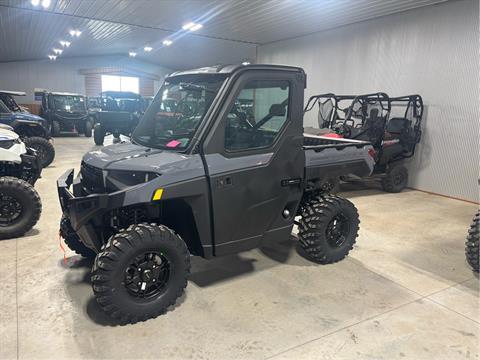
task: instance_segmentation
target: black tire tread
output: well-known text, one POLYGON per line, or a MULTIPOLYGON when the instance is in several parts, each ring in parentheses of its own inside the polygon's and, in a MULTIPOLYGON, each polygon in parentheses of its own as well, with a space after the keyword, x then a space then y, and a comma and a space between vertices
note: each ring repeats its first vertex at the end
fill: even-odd
POLYGON ((47 153, 47 157, 45 159, 41 159, 41 161, 42 167, 46 167, 50 165, 53 161, 55 157, 55 149, 52 143, 49 142, 48 139, 42 137, 35 136, 35 137, 24 138, 24 142, 27 147, 30 147, 35 149, 37 145, 40 145, 46 148, 47 153))
POLYGON ((65 243, 68 247, 70 249, 80 256, 87 258, 94 258, 96 254, 93 250, 84 245, 80 240, 78 236, 71 227, 69 220, 64 218, 61 222, 69 222, 63 226, 61 226, 60 231, 62 237, 65 243))
POLYGON ((348 200, 335 195, 322 195, 309 198, 301 206, 301 219, 299 227, 299 238, 300 245, 312 261, 322 264, 328 264, 337 262, 345 258, 353 247, 358 236, 359 223, 358 212, 355 206, 348 200), (319 233, 317 229, 322 229, 329 217, 340 208, 353 207, 356 214, 352 224, 355 228, 355 237, 345 250, 341 257, 333 258, 329 257, 322 242, 318 241, 319 233))
POLYGON ((21 228, 5 233, 0 232, 0 239, 13 238, 22 236, 34 227, 38 221, 40 217, 42 210, 42 204, 39 195, 32 185, 25 181, 14 177, 0 177, 0 189, 6 187, 15 188, 28 194, 31 200, 30 205, 32 210, 32 215, 27 223, 21 228))
POLYGON ((480 251, 479 247, 480 227, 480 211, 478 211, 475 216, 469 229, 465 245, 465 252, 467 261, 474 271, 479 272, 479 251, 480 251))
POLYGON ((398 193, 402 191, 404 189, 408 182, 408 171, 406 167, 402 165, 398 165, 389 169, 386 174, 382 179, 381 184, 384 191, 392 193, 398 193), (399 187, 393 183, 392 172, 394 172, 395 171, 401 171, 405 173, 406 179, 404 186, 399 187))
POLYGON ((132 225, 126 229, 112 236, 97 255, 93 266, 91 278, 93 290, 97 301, 99 305, 108 315, 117 320, 122 324, 134 323, 156 317, 166 312, 169 307, 175 304, 176 300, 182 295, 187 285, 187 278, 190 273, 190 255, 186 245, 180 236, 166 226, 153 224, 141 223, 142 224, 132 225), (134 315, 118 307, 109 295, 111 294, 111 290, 107 284, 111 270, 115 267, 116 263, 119 259, 120 254, 134 248, 152 237, 160 238, 164 241, 169 241, 174 242, 176 248, 182 255, 187 271, 184 282, 181 285, 175 295, 171 297, 170 301, 153 311, 139 315, 134 315))

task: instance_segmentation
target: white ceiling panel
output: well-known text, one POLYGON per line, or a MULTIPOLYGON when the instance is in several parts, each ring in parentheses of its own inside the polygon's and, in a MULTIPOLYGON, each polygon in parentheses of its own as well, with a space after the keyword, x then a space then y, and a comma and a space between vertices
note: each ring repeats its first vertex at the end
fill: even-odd
POLYGON ((180 69, 216 63, 239 62, 246 58, 254 59, 257 45, 264 44, 341 26, 440 2, 445 0, 231 0, 164 0, 160 1, 140 0, 54 0, 47 10, 32 6, 30 0, 0 0, 0 62, 39 59, 44 59, 61 38, 65 38, 70 28, 78 28, 83 32, 81 37, 72 41, 72 46, 64 52, 63 57, 115 54, 127 54, 129 50, 135 49, 141 59, 172 68, 180 69), (182 24, 190 21, 201 22, 204 26, 197 33, 186 33, 181 30, 182 24), (174 45, 164 48, 161 43, 166 37, 174 39, 174 45), (155 49, 149 54, 143 53, 142 48, 148 44, 155 49))

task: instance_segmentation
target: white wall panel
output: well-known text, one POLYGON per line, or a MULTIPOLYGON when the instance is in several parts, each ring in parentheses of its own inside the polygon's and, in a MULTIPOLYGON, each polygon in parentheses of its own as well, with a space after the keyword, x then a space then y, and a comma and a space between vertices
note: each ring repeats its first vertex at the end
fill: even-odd
MULTIPOLYGON (((414 159, 408 163, 411 171, 410 187, 479 202, 479 130, 479 0, 463 0, 444 3, 381 18, 307 36, 260 46, 258 50, 258 62, 302 66, 307 74, 307 96, 324 92, 347 93, 360 93, 384 91, 394 96, 417 92, 422 95, 427 108, 422 142, 414 159)), ((306 119, 306 125, 315 123, 314 113, 306 119)))
MULTIPOLYGON (((77 92, 85 95, 85 76, 80 74, 78 70, 92 68, 113 67, 124 68, 130 70, 153 74, 161 78, 172 70, 168 69, 152 64, 130 59, 123 56, 104 56, 100 57, 70 58, 60 58, 53 62, 46 60, 15 62, 0 63, 0 89, 5 90, 14 90, 27 92, 27 99, 21 99, 21 102, 29 103, 34 101, 34 88, 42 88, 54 91, 77 92)), ((161 81, 155 81, 155 90, 159 87, 161 81)))

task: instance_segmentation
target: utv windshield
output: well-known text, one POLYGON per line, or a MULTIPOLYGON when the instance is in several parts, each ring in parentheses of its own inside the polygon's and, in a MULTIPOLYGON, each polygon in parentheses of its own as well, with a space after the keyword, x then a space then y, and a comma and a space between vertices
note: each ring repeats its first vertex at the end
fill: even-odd
POLYGON ((85 100, 83 96, 65 95, 52 95, 53 108, 56 110, 75 113, 82 113, 86 112, 86 105, 85 100))
POLYGON ((140 123, 136 128, 132 137, 133 141, 145 146, 163 149, 182 150, 188 147, 190 142, 224 81, 225 77, 217 75, 193 75, 189 76, 181 76, 166 80, 147 110, 140 123))
POLYGON ((23 111, 21 109, 12 96, 9 94, 0 93, 0 99, 9 110, 13 112, 19 112, 23 111))

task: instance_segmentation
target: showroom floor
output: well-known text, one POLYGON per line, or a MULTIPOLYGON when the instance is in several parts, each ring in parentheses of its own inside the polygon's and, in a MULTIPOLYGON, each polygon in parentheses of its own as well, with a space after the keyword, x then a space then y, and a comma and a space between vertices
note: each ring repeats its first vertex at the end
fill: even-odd
POLYGON ((321 266, 308 262, 296 252, 294 239, 266 248, 210 261, 193 258, 192 273, 186 293, 172 310, 156 319, 130 326, 115 326, 100 312, 93 299, 89 281, 89 264, 69 252, 68 266, 63 264, 57 233, 60 214, 55 185, 56 178, 69 167, 78 167, 82 154, 93 147, 93 139, 61 138, 55 140, 57 157, 53 165, 46 169, 37 184, 43 203, 43 214, 39 224, 25 238, 0 241, 0 358, 81 358, 247 359, 311 359, 348 358, 367 359, 426 358, 443 359, 478 358, 480 313, 478 276, 474 276, 464 261, 464 237, 477 205, 414 191, 406 191, 400 194, 387 194, 370 187, 344 193, 358 206, 361 218, 361 229, 358 244, 347 259, 334 265, 321 266))

